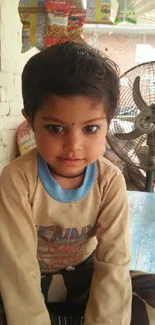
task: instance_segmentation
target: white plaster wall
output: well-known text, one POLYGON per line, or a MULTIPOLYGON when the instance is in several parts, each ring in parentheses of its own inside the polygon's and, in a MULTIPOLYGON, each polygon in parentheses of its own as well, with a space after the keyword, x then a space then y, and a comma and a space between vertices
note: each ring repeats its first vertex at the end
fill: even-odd
POLYGON ((0 0, 0 172, 6 164, 15 157, 16 130, 18 126, 23 119, 21 113, 22 106, 21 85, 21 74, 23 67, 29 58, 37 52, 37 49, 32 49, 28 52, 23 54, 21 52, 21 34, 22 28, 18 12, 18 8, 19 0, 0 0))

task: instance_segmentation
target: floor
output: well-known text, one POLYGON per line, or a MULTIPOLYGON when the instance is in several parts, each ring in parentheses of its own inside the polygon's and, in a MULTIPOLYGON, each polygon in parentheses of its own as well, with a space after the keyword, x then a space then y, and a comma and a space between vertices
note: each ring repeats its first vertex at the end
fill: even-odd
POLYGON ((130 214, 131 222, 131 234, 132 256, 132 260, 131 269, 142 270, 142 271, 151 272, 155 273, 155 194, 153 193, 138 192, 132 191, 128 191, 129 203, 130 214))

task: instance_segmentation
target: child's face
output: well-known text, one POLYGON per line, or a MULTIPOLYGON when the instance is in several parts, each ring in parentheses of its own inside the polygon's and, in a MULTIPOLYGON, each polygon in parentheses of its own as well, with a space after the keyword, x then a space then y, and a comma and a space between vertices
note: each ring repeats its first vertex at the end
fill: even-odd
POLYGON ((45 161, 58 173, 71 176, 80 172, 88 165, 94 162, 103 153, 108 125, 104 111, 103 103, 96 103, 89 98, 82 96, 78 96, 67 98, 51 95, 44 102, 40 110, 36 114, 33 126, 38 150, 45 161))

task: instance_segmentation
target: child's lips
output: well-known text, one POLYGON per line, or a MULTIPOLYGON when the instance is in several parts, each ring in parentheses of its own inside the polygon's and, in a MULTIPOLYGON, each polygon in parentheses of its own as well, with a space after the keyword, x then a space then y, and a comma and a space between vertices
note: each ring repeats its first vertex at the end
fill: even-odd
POLYGON ((76 166, 80 164, 84 161, 84 159, 74 158, 67 158, 59 157, 60 161, 65 164, 69 166, 76 166))

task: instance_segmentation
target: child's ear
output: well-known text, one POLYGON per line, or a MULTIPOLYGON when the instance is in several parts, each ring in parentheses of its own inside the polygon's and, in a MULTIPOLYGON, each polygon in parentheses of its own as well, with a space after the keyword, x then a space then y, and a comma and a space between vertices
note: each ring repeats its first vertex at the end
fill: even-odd
POLYGON ((31 118, 27 115, 24 109, 22 109, 22 114, 27 121, 28 123, 31 127, 33 130, 33 122, 31 118))

